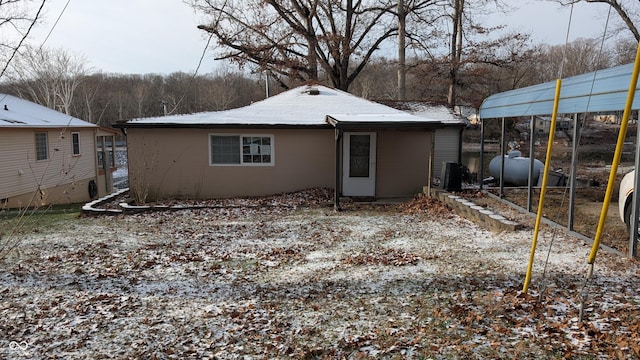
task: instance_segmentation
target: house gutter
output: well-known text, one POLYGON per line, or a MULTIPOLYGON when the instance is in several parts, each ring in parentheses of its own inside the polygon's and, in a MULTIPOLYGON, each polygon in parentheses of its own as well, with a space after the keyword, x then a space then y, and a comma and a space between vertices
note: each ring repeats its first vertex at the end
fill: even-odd
POLYGON ((328 115, 325 121, 336 129, 347 130, 405 130, 428 130, 444 128, 445 124, 439 121, 424 122, 410 121, 371 121, 367 122, 361 121, 340 121, 328 115))
POLYGON ((377 130, 427 130, 444 128, 447 125, 440 121, 431 121, 427 122, 417 121, 371 121, 367 122, 361 121, 339 121, 330 116, 326 116, 326 124, 311 124, 307 125, 291 124, 263 124, 241 123, 236 124, 222 123, 209 124, 203 123, 137 123, 127 122, 114 124, 113 127, 119 129, 124 132, 127 128, 158 128, 213 129, 244 129, 248 128, 257 129, 327 129, 338 128, 344 130, 362 130, 366 129, 377 130))
POLYGON ((245 129, 249 128, 254 129, 331 129, 331 125, 325 124, 299 125, 291 124, 253 124, 249 123, 227 124, 218 123, 214 124, 200 123, 191 123, 187 124, 173 123, 136 123, 126 122, 113 125, 114 128, 122 129, 133 128, 149 128, 160 129, 164 128, 175 129, 245 129))

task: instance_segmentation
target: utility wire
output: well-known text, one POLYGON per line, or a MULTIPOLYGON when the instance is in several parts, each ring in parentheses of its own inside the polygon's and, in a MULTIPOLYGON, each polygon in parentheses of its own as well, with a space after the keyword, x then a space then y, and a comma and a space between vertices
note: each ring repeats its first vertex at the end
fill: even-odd
MULTIPOLYGON (((585 278, 580 291, 580 300, 579 321, 582 322, 584 315, 584 308, 588 294, 588 286, 593 274, 593 264, 590 264, 587 275, 585 278)), ((543 295, 546 290, 546 277, 547 267, 552 247, 555 239, 557 224, 553 229, 551 241, 548 250, 543 270, 541 290, 539 296, 539 301, 542 301, 543 295)), ((602 56, 607 31, 611 13, 611 7, 609 10, 598 54, 596 58, 596 64, 599 64, 602 56)), ((562 75, 564 62, 566 61, 566 52, 568 44, 568 37, 571 20, 571 16, 570 14, 569 27, 567 30, 567 37, 565 41, 565 45, 563 51, 563 60, 559 72, 561 77, 562 75)), ((593 76, 589 94, 593 94, 593 89, 595 85, 595 79, 597 75, 597 69, 593 76)), ((589 95, 584 113, 585 119, 589 108, 591 97, 589 95)), ((561 206, 562 207, 565 201, 567 193, 567 187, 565 187, 562 199, 561 206)), ((572 141, 580 143, 580 135, 572 141)), ((573 126, 578 126, 577 121, 573 126)), ((571 10, 571 15, 573 11, 573 4, 571 10)), ((575 154, 576 158, 579 154, 575 154)))
MULTIPOLYGON (((523 293, 527 293, 530 282, 533 266, 535 252, 537 245, 539 227, 542 214, 541 214, 544 202, 546 187, 547 170, 550 163, 551 155, 551 150, 553 135, 556 129, 549 130, 549 144, 545 166, 538 210, 532 245, 527 271, 523 287, 523 293)), ((573 4, 571 4, 568 24, 567 27, 561 62, 558 72, 558 79, 556 83, 556 98, 559 94, 563 72, 564 64, 566 60, 566 50, 568 46, 568 40, 571 27, 571 23, 573 12, 573 4)), ((546 272, 550 254, 556 235, 558 225, 556 224, 552 227, 551 238, 544 266, 541 281, 540 290, 538 295, 539 301, 543 301, 543 296, 546 291, 546 272)), ((557 115, 554 101, 554 108, 552 112, 552 120, 551 125, 555 127, 555 120, 557 115)), ((561 206, 563 206, 566 193, 566 188, 562 199, 561 206)))
POLYGON ((27 31, 23 36, 18 44, 14 49, 9 59, 0 73, 0 79, 2 78, 9 66, 9 65, 28 36, 38 20, 46 2, 46 0, 43 0, 37 12, 35 17, 31 23, 27 31))
POLYGON ((57 18, 55 22, 51 28, 47 35, 41 44, 39 50, 42 49, 42 48, 56 27, 59 21, 65 12, 71 0, 67 0, 67 1, 64 7, 57 18))
POLYGON ((567 27, 567 29, 565 39, 565 43, 563 49, 563 54, 558 76, 558 79, 562 79, 563 73, 564 64, 566 60, 566 54, 568 45, 569 37, 571 26, 573 11, 574 7, 572 2, 570 9, 569 20, 567 27))
MULTIPOLYGON (((589 286, 590 281, 593 277, 594 265, 595 261, 590 263, 588 268, 587 275, 584 280, 580 293, 580 299, 579 320, 581 323, 584 319, 584 315, 585 305, 588 298, 589 286)), ((607 19, 605 25, 605 29, 603 34, 596 64, 599 64, 602 55, 607 31, 611 13, 611 7, 609 7, 607 19)), ((593 91, 593 89, 597 72, 596 70, 593 77, 590 91, 590 95, 593 91)), ((589 96, 586 109, 584 115, 586 120, 586 115, 588 111, 589 103, 590 105, 591 96, 589 96)))
MULTIPOLYGON (((203 50, 197 66, 191 78, 187 87, 188 89, 191 84, 192 84, 195 79, 202 64, 208 48, 212 39, 213 35, 212 33, 211 33, 203 50)), ((186 88, 183 92, 182 96, 180 98, 176 103, 171 111, 168 112, 164 115, 169 115, 176 111, 181 102, 183 101, 186 96, 186 90, 187 92, 186 88)))
MULTIPOLYGON (((550 257, 551 252, 556 236, 558 228, 558 224, 554 222, 555 224, 552 229, 551 238, 549 246, 547 251, 546 258, 544 264, 542 276, 542 282, 540 287, 539 296, 539 301, 541 302, 546 291, 547 287, 546 277, 547 273, 547 268, 550 257)), ((574 6, 571 4, 568 24, 565 37, 565 41, 562 54, 562 59, 558 73, 558 79, 562 79, 564 66, 567 56, 566 57, 568 45, 574 6)), ((561 202, 560 208, 563 208, 565 202, 567 191, 567 187, 565 186, 561 202)), ((578 126, 575 123, 574 126, 578 126)))

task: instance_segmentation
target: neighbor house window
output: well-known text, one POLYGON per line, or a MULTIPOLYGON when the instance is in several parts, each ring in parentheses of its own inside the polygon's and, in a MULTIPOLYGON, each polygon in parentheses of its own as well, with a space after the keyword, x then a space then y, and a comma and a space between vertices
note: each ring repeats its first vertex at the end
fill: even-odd
POLYGON ((48 158, 48 144, 47 133, 45 132, 36 132, 35 135, 36 157, 37 160, 47 160, 48 158))
POLYGON ((80 137, 79 133, 72 133, 72 143, 73 155, 80 155, 80 137))
POLYGON ((212 134, 210 137, 211 165, 273 165, 273 135, 224 135, 212 134))

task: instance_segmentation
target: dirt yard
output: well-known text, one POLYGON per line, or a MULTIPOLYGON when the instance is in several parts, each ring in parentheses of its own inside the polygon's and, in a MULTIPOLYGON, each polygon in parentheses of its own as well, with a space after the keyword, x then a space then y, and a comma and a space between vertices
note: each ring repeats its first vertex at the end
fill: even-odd
MULTIPOLYGON (((619 127, 609 125, 597 124, 585 131, 580 140, 578 159, 577 175, 580 185, 576 191, 576 202, 573 229, 589 238, 594 239, 610 174, 610 168, 618 136, 619 127)), ((635 125, 628 129, 623 156, 617 174, 602 236, 602 244, 624 253, 628 253, 629 243, 628 235, 625 225, 620 218, 618 208, 618 193, 619 183, 623 175, 631 169, 634 163, 634 147, 630 144, 635 143, 636 129, 635 125)), ((565 188, 548 188, 544 204, 544 216, 565 227, 568 227, 569 191, 565 188)), ((557 133, 552 148, 550 170, 559 170, 568 175, 571 165, 572 143, 566 133, 557 133)), ((463 195, 472 198, 481 205, 508 212, 512 218, 518 218, 520 222, 533 226, 535 217, 512 211, 498 202, 471 191, 463 195)), ((527 206, 527 188, 506 187, 503 195, 505 200, 524 208, 527 206)), ((477 149, 479 141, 479 131, 466 131, 464 149, 477 149)), ((528 157, 529 143, 522 140, 522 135, 512 131, 509 135, 513 142, 517 143, 524 156, 528 157)), ((540 135, 540 144, 535 147, 535 158, 545 161, 547 135, 540 135)), ((532 210, 534 214, 538 211, 539 192, 537 188, 532 198, 532 210)), ((489 145, 486 156, 490 159, 499 154, 499 147, 489 145)), ((496 185, 489 184, 484 188, 496 195, 500 194, 496 185)))
MULTIPOLYGON (((505 203, 506 202, 512 203, 521 208, 527 208, 527 189, 513 189, 506 188, 505 192, 504 203, 475 190, 465 191, 457 194, 494 211, 531 229, 535 227, 535 217, 538 209, 539 197, 539 191, 535 191, 532 200, 532 212, 527 214, 505 203)), ((576 197, 575 214, 573 230, 590 239, 594 239, 603 204, 600 194, 601 189, 579 189, 576 197)), ((611 248, 624 254, 628 254, 629 242, 628 234, 625 225, 619 217, 618 204, 612 202, 609 207, 601 238, 601 244, 611 248)), ((565 189, 548 189, 545 198, 543 216, 558 224, 556 231, 567 231, 569 206, 569 195, 565 189)), ((495 195, 499 195, 499 189, 491 188, 487 190, 495 195)))
MULTIPOLYGON (((5 231, 3 241, 18 239, 18 248, 0 261, 0 357, 10 359, 41 358, 84 359, 88 358, 231 359, 249 358, 342 359, 374 358, 387 359, 590 359, 599 358, 630 359, 640 357, 640 292, 638 286, 639 263, 605 253, 598 256, 593 277, 586 281, 588 245, 561 232, 552 236, 546 229, 541 233, 530 290, 526 295, 521 292, 530 251, 531 229, 495 234, 452 213, 446 206, 429 198, 418 198, 407 204, 381 206, 346 204, 343 212, 332 211, 329 191, 314 191, 257 199, 240 199, 210 204, 209 208, 106 217, 86 217, 65 219, 39 226, 43 219, 14 231, 5 231)), ((0 219, 3 229, 15 229, 15 219, 0 219)))

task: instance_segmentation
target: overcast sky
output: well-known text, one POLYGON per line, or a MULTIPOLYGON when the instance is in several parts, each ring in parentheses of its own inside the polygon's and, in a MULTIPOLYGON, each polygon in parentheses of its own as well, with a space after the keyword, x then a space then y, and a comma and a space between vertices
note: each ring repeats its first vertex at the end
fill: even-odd
MULTIPOLYGON (((196 69, 206 45, 206 34, 195 27, 204 19, 180 0, 113 0, 105 1, 83 0, 71 0, 45 44, 46 47, 64 48, 73 53, 84 56, 92 68, 107 73, 137 74, 152 73, 166 74, 179 71, 191 73, 196 69)), ((511 1, 521 9, 508 16, 500 15, 495 23, 506 23, 513 31, 532 32, 536 43, 564 44, 569 18, 569 8, 562 8, 545 0, 529 1, 511 1)), ((601 36, 604 28, 607 6, 602 4, 591 4, 579 3, 574 8, 569 40, 601 36)), ((50 0, 46 2, 44 22, 34 31, 30 43, 34 45, 42 44, 68 0, 50 0)), ((198 73, 208 73, 214 71, 216 66, 209 50, 198 73)))
MULTIPOLYGON (((497 15, 493 21, 507 25, 512 30, 532 34, 535 43, 544 43, 552 45, 564 44, 569 29, 569 42, 578 38, 601 38, 605 29, 606 19, 609 8, 606 4, 579 2, 573 6, 573 13, 568 6, 563 7, 547 0, 512 0, 513 7, 518 9, 508 15, 497 15)), ((617 19, 617 14, 612 12, 611 17, 617 19)))

